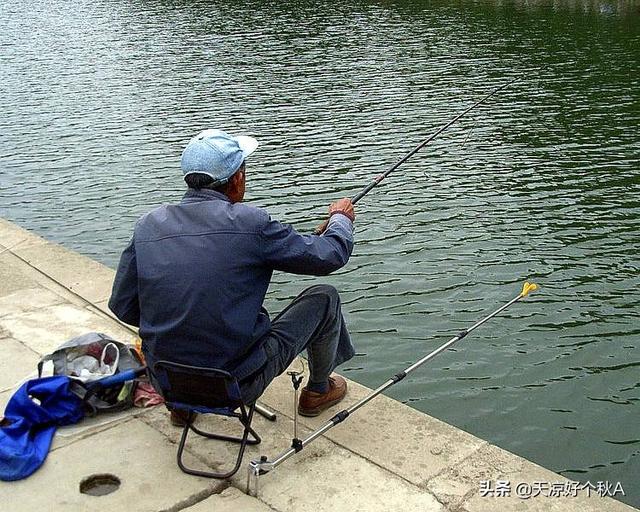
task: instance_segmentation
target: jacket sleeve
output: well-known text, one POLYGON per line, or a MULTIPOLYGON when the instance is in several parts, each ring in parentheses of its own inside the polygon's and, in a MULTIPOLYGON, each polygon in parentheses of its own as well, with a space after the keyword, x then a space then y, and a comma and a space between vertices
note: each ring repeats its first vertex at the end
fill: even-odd
POLYGON ((290 225, 269 219, 261 232, 266 263, 273 269, 297 274, 316 275, 326 275, 344 266, 348 261, 353 249, 353 224, 345 215, 337 214, 331 217, 329 224, 323 235, 303 235, 299 233, 290 225))
POLYGON ((138 282, 136 256, 133 238, 130 243, 122 253, 114 282, 111 296, 108 304, 111 311, 122 321, 130 325, 139 326, 140 315, 138 295, 138 282))

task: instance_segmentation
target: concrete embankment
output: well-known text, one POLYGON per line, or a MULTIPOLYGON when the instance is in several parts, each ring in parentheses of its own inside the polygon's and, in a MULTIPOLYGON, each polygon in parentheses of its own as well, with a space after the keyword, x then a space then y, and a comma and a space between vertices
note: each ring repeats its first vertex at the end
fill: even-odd
MULTIPOLYGON (((114 511, 204 510, 265 511, 381 510, 458 511, 631 511, 636 509, 576 485, 561 476, 382 395, 351 419, 335 428, 271 473, 261 477, 258 499, 243 494, 247 480, 244 468, 229 482, 184 475, 174 462, 181 429, 171 426, 163 406, 86 419, 76 426, 59 428, 46 463, 27 480, 0 483, 0 502, 14 512, 44 510, 80 512, 99 509, 114 511), (122 481, 118 490, 102 497, 79 493, 80 481, 94 474, 113 474, 122 481), (539 495, 524 500, 515 489, 521 483, 541 487, 539 495), (553 485, 557 496, 549 496, 553 485)), ((37 360, 67 339, 91 331, 103 332, 128 343, 135 335, 113 319, 106 308, 114 271, 0 219, 0 406, 2 410, 18 384, 35 371, 37 360)), ((260 401, 278 413, 275 424, 257 415, 253 424, 264 440, 261 445, 247 448, 244 464, 261 455, 275 456, 290 445, 292 434, 292 390, 286 375, 272 384, 260 401)), ((234 446, 194 437, 187 452, 187 462, 217 469, 232 462, 234 446)), ((231 431, 236 424, 216 415, 198 419, 205 429, 231 431)), ((329 411, 317 418, 301 418, 302 436, 325 421, 336 411, 329 411)), ((351 404, 370 390, 351 381, 347 404, 351 404)))

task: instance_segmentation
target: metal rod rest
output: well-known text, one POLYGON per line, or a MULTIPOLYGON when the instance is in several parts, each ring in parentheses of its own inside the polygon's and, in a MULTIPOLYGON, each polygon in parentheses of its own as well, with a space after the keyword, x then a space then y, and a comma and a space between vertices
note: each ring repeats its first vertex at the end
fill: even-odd
POLYGON ((263 405, 262 404, 256 403, 255 407, 255 411, 270 421, 276 421, 277 417, 275 413, 263 405))

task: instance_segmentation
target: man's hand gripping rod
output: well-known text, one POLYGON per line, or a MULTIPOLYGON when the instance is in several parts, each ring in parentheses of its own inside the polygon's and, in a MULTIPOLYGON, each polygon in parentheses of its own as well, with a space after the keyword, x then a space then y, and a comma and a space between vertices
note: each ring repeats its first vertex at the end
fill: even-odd
POLYGON ((470 327, 462 331, 444 344, 404 370, 396 374, 383 384, 368 395, 350 407, 338 413, 321 427, 302 440, 297 449, 292 447, 283 452, 271 461, 265 455, 258 460, 253 460, 249 463, 247 485, 247 493, 253 496, 257 496, 259 489, 259 476, 269 472, 329 430, 346 419, 354 412, 387 389, 402 380, 410 373, 445 350, 477 328, 538 288, 534 283, 525 282, 521 292, 514 298, 470 327))

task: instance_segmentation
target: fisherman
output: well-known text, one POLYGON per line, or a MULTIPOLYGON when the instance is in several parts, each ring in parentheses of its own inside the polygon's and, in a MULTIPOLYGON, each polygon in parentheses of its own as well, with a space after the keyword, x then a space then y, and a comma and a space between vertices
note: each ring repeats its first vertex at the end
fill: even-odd
MULTIPOLYGON (((156 361, 163 360, 196 366, 222 368, 238 378, 244 403, 253 403, 275 377, 284 372, 297 355, 307 349, 310 376, 298 403, 299 414, 315 416, 343 399, 347 390, 346 380, 331 371, 355 355, 342 313, 339 295, 331 285, 317 285, 306 289, 272 320, 262 305, 274 270, 307 275, 326 275, 344 266, 352 253, 355 210, 349 198, 340 199, 329 206, 329 219, 321 235, 302 235, 291 226, 271 219, 265 210, 243 203, 247 171, 245 159, 257 149, 258 142, 249 136, 232 136, 220 130, 208 129, 191 139, 182 154, 181 165, 188 190, 179 204, 162 206, 141 217, 136 224, 131 242, 122 253, 108 306, 118 318, 127 324, 138 326, 147 365, 151 370, 156 361)), ((181 425, 187 418, 183 412, 175 410, 171 412, 172 424, 181 425)))

